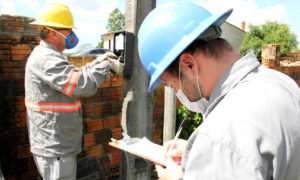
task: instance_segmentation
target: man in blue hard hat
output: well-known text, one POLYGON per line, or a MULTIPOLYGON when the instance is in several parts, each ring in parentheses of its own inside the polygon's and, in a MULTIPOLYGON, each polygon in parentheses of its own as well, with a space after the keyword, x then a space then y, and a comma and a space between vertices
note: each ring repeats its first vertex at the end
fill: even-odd
POLYGON ((166 143, 166 167, 155 165, 160 179, 214 180, 221 179, 239 180, 244 179, 271 180, 296 180, 300 176, 300 89, 292 79, 282 73, 260 66, 254 54, 250 53, 243 57, 239 56, 225 39, 220 38, 221 32, 220 27, 231 13, 231 9, 217 15, 213 15, 201 6, 187 1, 180 1, 165 4, 155 9, 146 17, 141 26, 138 35, 138 45, 141 62, 151 77, 149 91, 153 90, 161 83, 174 89, 179 100, 189 109, 203 114, 203 122, 194 132, 188 140, 177 140, 174 148, 170 149, 170 143, 166 143))

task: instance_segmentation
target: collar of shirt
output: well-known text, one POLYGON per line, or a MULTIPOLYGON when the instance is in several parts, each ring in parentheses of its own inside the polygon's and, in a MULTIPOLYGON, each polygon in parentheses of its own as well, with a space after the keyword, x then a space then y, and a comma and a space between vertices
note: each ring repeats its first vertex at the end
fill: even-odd
POLYGON ((246 76, 260 65, 257 59, 253 53, 249 53, 240 59, 229 68, 222 76, 218 81, 213 90, 209 100, 209 104, 207 109, 205 113, 204 114, 204 121, 209 114, 223 97, 234 87, 246 76))
POLYGON ((44 46, 53 50, 58 51, 58 49, 52 44, 45 42, 47 41, 41 40, 40 43, 40 45, 44 46))

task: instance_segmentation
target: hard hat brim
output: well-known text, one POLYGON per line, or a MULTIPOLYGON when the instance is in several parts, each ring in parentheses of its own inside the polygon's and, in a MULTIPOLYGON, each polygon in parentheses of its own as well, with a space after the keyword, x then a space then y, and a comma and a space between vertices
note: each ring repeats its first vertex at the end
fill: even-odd
POLYGON ((51 22, 47 22, 36 20, 28 24, 34 25, 45 26, 47 26, 57 28, 61 28, 74 29, 78 29, 74 26, 67 26, 60 24, 51 22))
POLYGON ((151 92, 155 89, 160 85, 161 85, 161 82, 159 78, 161 75, 174 60, 179 55, 199 36, 208 28, 212 25, 216 25, 221 26, 230 15, 234 9, 230 9, 220 14, 212 16, 208 18, 204 21, 196 28, 189 34, 183 38, 181 40, 175 47, 170 50, 166 56, 162 59, 160 64, 158 65, 159 67, 151 77, 150 83, 149 86, 148 91, 151 92))

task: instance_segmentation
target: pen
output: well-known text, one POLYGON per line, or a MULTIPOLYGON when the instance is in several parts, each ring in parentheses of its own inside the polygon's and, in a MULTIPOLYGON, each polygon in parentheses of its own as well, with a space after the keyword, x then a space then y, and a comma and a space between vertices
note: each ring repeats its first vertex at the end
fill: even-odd
POLYGON ((174 138, 174 140, 171 145, 169 151, 172 150, 176 142, 183 127, 183 122, 184 124, 185 119, 183 119, 176 134, 174 138))

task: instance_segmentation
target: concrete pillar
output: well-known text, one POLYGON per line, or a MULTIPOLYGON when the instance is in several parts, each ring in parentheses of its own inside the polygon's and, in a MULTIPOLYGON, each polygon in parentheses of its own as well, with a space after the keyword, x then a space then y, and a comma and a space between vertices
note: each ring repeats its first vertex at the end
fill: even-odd
MULTIPOLYGON (((142 65, 139 58, 137 46, 137 33, 142 22, 146 16, 156 5, 156 0, 126 0, 125 25, 125 30, 135 34, 134 47, 133 69, 130 77, 124 77, 123 92, 124 100, 122 110, 122 125, 123 131, 132 137, 147 137, 150 141, 152 138, 153 103, 153 93, 148 93, 147 89, 150 81, 150 77, 142 65)), ((121 162, 121 179, 132 180, 137 180, 141 179, 145 180, 150 179, 152 163, 145 160, 129 154, 122 153, 121 162)))
POLYGON ((175 92, 172 88, 165 86, 165 90, 164 110, 164 118, 163 137, 163 142, 169 141, 169 140, 173 139, 175 135, 176 121, 176 97, 175 92))

